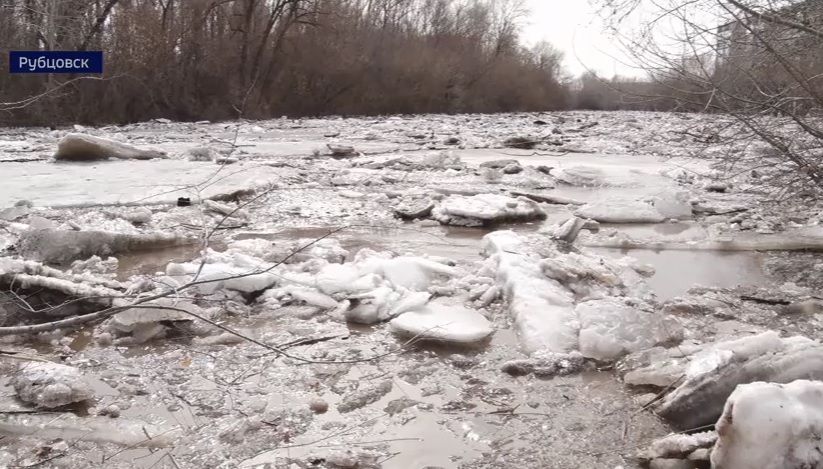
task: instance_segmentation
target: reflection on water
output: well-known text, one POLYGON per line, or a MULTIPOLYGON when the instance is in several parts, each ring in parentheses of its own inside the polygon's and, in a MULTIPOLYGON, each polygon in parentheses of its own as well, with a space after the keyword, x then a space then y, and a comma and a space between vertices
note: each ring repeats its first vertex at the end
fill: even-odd
POLYGON ((723 287, 734 287, 738 285, 764 285, 767 281, 763 270, 761 254, 755 251, 737 252, 714 251, 654 250, 633 249, 589 248, 592 252, 605 256, 619 258, 628 255, 654 267, 656 273, 647 281, 661 301, 685 294, 688 289, 695 285, 723 287))

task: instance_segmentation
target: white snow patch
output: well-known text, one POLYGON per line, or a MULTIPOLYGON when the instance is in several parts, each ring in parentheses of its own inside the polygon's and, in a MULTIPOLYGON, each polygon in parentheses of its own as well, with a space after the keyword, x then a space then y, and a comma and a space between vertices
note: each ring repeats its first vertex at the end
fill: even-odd
POLYGON ((329 264, 321 269, 315 277, 316 285, 317 289, 321 292, 330 295, 341 292, 351 293, 370 290, 376 287, 380 281, 378 275, 362 275, 360 270, 354 264, 329 264))

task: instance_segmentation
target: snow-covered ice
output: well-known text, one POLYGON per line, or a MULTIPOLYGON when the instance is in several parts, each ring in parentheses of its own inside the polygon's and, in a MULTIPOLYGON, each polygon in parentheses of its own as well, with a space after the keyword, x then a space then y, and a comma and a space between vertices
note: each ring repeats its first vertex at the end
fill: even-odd
POLYGON ((36 206, 59 207, 146 203, 153 204, 174 204, 179 197, 204 198, 267 184, 278 179, 278 169, 264 164, 247 163, 237 167, 225 168, 218 173, 216 167, 177 159, 163 159, 146 161, 114 161, 96 164, 86 163, 58 164, 32 163, 3 163, 4 185, 0 192, 0 207, 12 206, 22 194, 36 206))

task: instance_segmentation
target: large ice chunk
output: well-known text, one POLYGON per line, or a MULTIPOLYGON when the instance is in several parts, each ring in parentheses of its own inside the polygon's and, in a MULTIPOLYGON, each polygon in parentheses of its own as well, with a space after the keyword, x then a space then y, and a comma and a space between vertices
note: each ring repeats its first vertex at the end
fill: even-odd
POLYGON ((554 352, 568 352, 576 349, 578 345, 578 319, 574 309, 574 301, 573 294, 556 281, 546 277, 542 272, 538 257, 517 234, 509 230, 492 232, 483 238, 483 251, 497 266, 497 280, 501 284, 519 335, 526 351, 531 354, 539 350, 554 352))
POLYGON ((83 231, 74 231, 50 229, 31 229, 22 232, 17 243, 17 249, 21 256, 42 262, 51 263, 66 263, 80 259, 86 259, 95 255, 103 257, 116 254, 197 244, 197 237, 170 233, 159 232, 143 234, 122 233, 97 230, 83 231))
POLYGON ((628 200, 621 200, 617 199, 604 202, 587 204, 582 206, 573 213, 580 218, 589 218, 604 223, 658 223, 663 222, 666 218, 652 205, 642 201, 628 200))
POLYGON ((785 345, 777 332, 769 331, 760 334, 694 346, 682 345, 676 348, 668 349, 657 348, 631 355, 625 359, 618 368, 624 373, 623 378, 627 384, 641 386, 646 385, 666 387, 681 379, 701 376, 729 363, 733 358, 737 361, 745 361, 756 356, 783 349, 785 345))
POLYGON ((341 292, 354 292, 370 290, 376 287, 379 283, 379 279, 377 275, 363 276, 357 266, 350 264, 330 264, 323 267, 315 277, 317 289, 321 292, 330 295, 341 292))
POLYGON ((359 263, 358 267, 362 275, 369 274, 379 275, 396 287, 402 287, 417 291, 424 291, 430 286, 433 279, 438 274, 452 277, 457 275, 457 269, 431 260, 418 257, 405 256, 389 259, 374 257, 368 258, 359 263))
POLYGON ((66 365, 49 362, 32 361, 20 364, 17 372, 12 376, 11 383, 20 399, 40 407, 49 408, 61 407, 70 404, 87 400, 94 396, 92 388, 82 373, 76 368, 66 365))
POLYGON ((680 429, 692 428, 712 423, 719 417, 723 409, 723 404, 738 385, 760 381, 779 383, 786 383, 799 379, 823 379, 823 346, 817 343, 797 347, 787 346, 783 350, 754 357, 744 362, 737 361, 736 357, 723 366, 712 372, 689 378, 663 399, 656 412, 680 429))
POLYGON ((693 209, 690 200, 692 196, 688 191, 670 191, 662 192, 652 198, 652 203, 656 211, 666 218, 689 219, 693 217, 693 209))
POLYGON ((269 288, 277 284, 280 278, 272 272, 274 265, 252 257, 239 254, 235 254, 231 259, 231 263, 225 262, 202 263, 197 261, 188 263, 171 263, 167 265, 166 275, 181 284, 193 281, 197 282, 196 288, 203 294, 211 294, 220 289, 225 289, 248 293, 261 291, 269 288))
POLYGON ((512 222, 523 222, 539 220, 544 220, 547 216, 545 212, 535 201, 524 197, 513 198, 496 194, 480 194, 469 197, 456 195, 450 196, 433 209, 432 218, 445 225, 470 226, 484 226, 512 222))
POLYGON ((84 134, 69 133, 59 141, 57 150, 54 155, 55 160, 79 161, 96 160, 103 160, 112 158, 119 159, 126 159, 143 160, 168 157, 164 152, 153 150, 144 150, 123 143, 108 139, 84 134))
POLYGON ((714 343, 695 345, 683 345, 672 349, 655 349, 630 355, 617 368, 623 371, 630 369, 623 378, 628 384, 650 384, 661 387, 676 386, 674 390, 663 398, 657 405, 656 413, 670 422, 676 427, 684 429, 697 427, 715 422, 722 412, 724 403, 738 385, 760 381, 786 383, 799 379, 823 379, 823 344, 801 336, 781 338, 777 332, 769 331, 756 335, 714 343))
POLYGON ((823 433, 823 381, 798 380, 787 384, 756 382, 738 386, 726 402, 722 414, 716 425, 718 440, 711 454, 712 467, 720 469, 795 469, 823 467, 823 452, 820 445, 820 440, 823 433))
POLYGON ((480 341, 493 333, 493 329, 489 321, 478 312, 458 305, 449 305, 437 302, 432 302, 427 306, 415 311, 406 312, 395 318, 389 323, 392 331, 406 336, 460 343, 470 343, 480 341))

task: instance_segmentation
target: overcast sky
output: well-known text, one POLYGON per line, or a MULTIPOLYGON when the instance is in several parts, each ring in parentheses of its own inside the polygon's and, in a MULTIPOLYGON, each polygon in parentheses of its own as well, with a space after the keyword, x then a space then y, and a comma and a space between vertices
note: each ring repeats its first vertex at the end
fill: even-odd
POLYGON ((530 44, 543 39, 547 40, 565 54, 565 69, 575 75, 580 75, 590 69, 595 71, 604 78, 610 78, 616 74, 624 76, 641 76, 642 72, 620 62, 630 62, 609 37, 601 32, 603 28, 594 8, 590 6, 588 0, 526 0, 531 13, 524 28, 524 41, 530 44))

